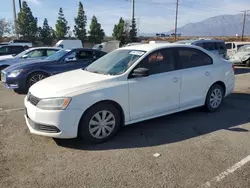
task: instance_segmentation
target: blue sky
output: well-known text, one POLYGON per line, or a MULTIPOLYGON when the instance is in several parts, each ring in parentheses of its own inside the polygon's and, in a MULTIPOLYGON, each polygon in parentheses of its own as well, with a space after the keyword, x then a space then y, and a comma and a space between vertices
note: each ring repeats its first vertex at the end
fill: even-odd
MULTIPOLYGON (((135 0, 135 14, 140 33, 162 32, 166 32, 174 28, 175 12, 175 6, 176 0, 135 0)), ((178 27, 188 23, 201 21, 209 17, 224 14, 239 14, 241 10, 250 9, 250 0, 179 0, 180 6, 179 5, 178 27)), ((111 35, 114 26, 118 21, 120 17, 127 19, 131 19, 131 4, 130 0, 81 0, 84 6, 85 11, 87 15, 89 25, 92 16, 96 15, 107 35, 111 35)), ((77 14, 79 0, 26 0, 32 11, 34 16, 38 18, 39 22, 38 24, 41 25, 44 18, 48 19, 50 25, 54 28, 58 14, 59 7, 63 8, 65 16, 72 30, 74 23, 74 18, 77 14)), ((0 18, 5 18, 12 21, 13 19, 12 4, 12 0, 1 0, 0 13, 0 18)), ((16 7, 19 12, 18 4, 18 0, 16 0, 16 7)))

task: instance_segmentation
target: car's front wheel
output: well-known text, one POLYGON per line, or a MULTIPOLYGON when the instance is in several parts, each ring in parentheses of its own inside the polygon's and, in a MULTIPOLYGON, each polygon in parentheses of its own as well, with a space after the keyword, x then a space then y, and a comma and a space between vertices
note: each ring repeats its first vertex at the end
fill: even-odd
POLYGON ((218 84, 213 85, 209 90, 206 98, 205 106, 208 111, 213 112, 219 109, 222 103, 224 98, 224 94, 225 92, 222 86, 218 84))
POLYGON ((40 81, 48 77, 45 73, 39 72, 35 73, 34 73, 29 76, 27 80, 27 89, 28 89, 33 85, 39 81, 40 81))
POLYGON ((83 116, 80 122, 79 127, 78 134, 81 138, 87 142, 92 143, 101 143, 107 141, 117 133, 121 125, 121 115, 118 109, 113 104, 109 103, 101 103, 93 106, 89 109, 87 111, 83 116))

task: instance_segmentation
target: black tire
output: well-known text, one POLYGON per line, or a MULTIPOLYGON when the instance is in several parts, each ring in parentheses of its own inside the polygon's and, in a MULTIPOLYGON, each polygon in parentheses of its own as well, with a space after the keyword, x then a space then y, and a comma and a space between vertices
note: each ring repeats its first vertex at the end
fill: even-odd
POLYGON ((250 67, 250 60, 247 60, 246 63, 246 67, 250 67))
POLYGON ((218 110, 221 106, 221 105, 223 102, 224 97, 225 93, 224 89, 221 85, 217 84, 216 84, 212 86, 209 90, 206 97, 205 105, 205 109, 210 112, 214 112, 218 110), (218 102, 219 100, 214 99, 214 100, 218 101, 216 102, 212 102, 213 99, 215 94, 214 92, 220 92, 221 98, 220 102, 218 102), (215 105, 215 104, 217 104, 219 105, 215 105), (213 107, 213 103, 214 105, 213 107))
MULTIPOLYGON (((105 142, 109 140, 114 136, 116 135, 119 130, 121 126, 121 114, 120 112, 113 104, 109 103, 100 103, 93 106, 89 109, 84 114, 79 124, 78 132, 78 136, 86 142, 89 143, 94 143, 96 144, 105 142), (97 134, 98 130, 101 129, 101 134, 103 134, 102 129, 103 128, 98 128, 95 133, 93 132, 91 135, 90 130, 90 126, 91 128, 90 122, 94 117, 97 113, 101 113, 103 111, 107 111, 113 114, 113 115, 115 122, 113 130, 106 137, 102 138, 97 138, 92 135, 92 134, 97 134)), ((99 126, 97 124, 95 128, 99 126)), ((106 131, 108 130, 106 129, 105 129, 106 131)), ((94 128, 93 126, 92 129, 94 128)))
POLYGON ((37 82, 48 77, 49 76, 45 73, 41 72, 34 72, 36 73, 32 73, 32 74, 28 76, 26 84, 27 86, 27 91, 33 84, 37 83, 33 81, 33 78, 38 78, 37 82))

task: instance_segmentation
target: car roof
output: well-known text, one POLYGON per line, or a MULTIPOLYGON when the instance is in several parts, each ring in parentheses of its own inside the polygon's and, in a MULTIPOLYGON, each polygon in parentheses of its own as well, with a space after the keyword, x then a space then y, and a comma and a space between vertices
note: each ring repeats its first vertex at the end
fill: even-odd
POLYGON ((65 50, 81 50, 94 51, 106 53, 106 52, 98 50, 99 49, 85 48, 71 48, 67 49, 62 49, 65 50))
POLYGON ((130 50, 147 51, 147 52, 156 50, 164 48, 182 47, 189 48, 202 49, 196 46, 186 44, 170 43, 156 43, 154 44, 143 44, 130 46, 119 48, 118 50, 126 49, 130 50))
POLYGON ((52 47, 31 47, 33 48, 28 48, 28 50, 42 49, 51 49, 60 50, 60 48, 52 47))

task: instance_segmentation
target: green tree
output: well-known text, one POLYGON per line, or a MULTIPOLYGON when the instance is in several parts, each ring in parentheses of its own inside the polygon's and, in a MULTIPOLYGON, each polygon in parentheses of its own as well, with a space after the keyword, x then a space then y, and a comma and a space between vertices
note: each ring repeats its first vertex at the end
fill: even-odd
POLYGON ((93 16, 91 21, 89 33, 89 41, 94 43, 96 44, 101 43, 104 38, 105 34, 103 29, 101 28, 101 24, 97 22, 99 21, 97 20, 96 16, 93 16))
POLYGON ((2 38, 4 34, 9 34, 11 30, 11 23, 7 21, 3 18, 0 18, 0 38, 2 38))
POLYGON ((43 43, 47 45, 51 45, 53 40, 53 31, 52 27, 49 26, 48 21, 45 17, 42 28, 40 27, 38 28, 39 38, 43 43))
POLYGON ((86 18, 85 12, 83 6, 83 5, 80 1, 79 3, 78 14, 76 18, 74 19, 75 21, 74 31, 73 31, 76 37, 81 40, 84 41, 86 38, 87 33, 86 32, 87 16, 86 18))
POLYGON ((17 24, 17 29, 19 34, 20 34, 23 39, 30 40, 35 40, 35 38, 37 34, 37 18, 34 17, 32 13, 30 7, 29 9, 28 5, 26 1, 23 1, 22 4, 22 8, 20 12, 18 13, 17 24))
POLYGON ((121 17, 118 24, 114 26, 113 33, 112 35, 115 39, 120 41, 120 45, 123 45, 129 42, 129 30, 128 28, 129 26, 127 22, 123 20, 123 18, 121 17))
POLYGON ((132 23, 131 28, 129 35, 131 43, 132 42, 136 42, 137 38, 136 39, 137 33, 136 23, 135 19, 132 19, 132 23))
POLYGON ((70 28, 68 25, 68 23, 65 17, 64 18, 63 10, 61 7, 59 10, 59 14, 57 22, 55 26, 56 28, 56 37, 59 39, 64 39, 66 35, 67 35, 70 28))

